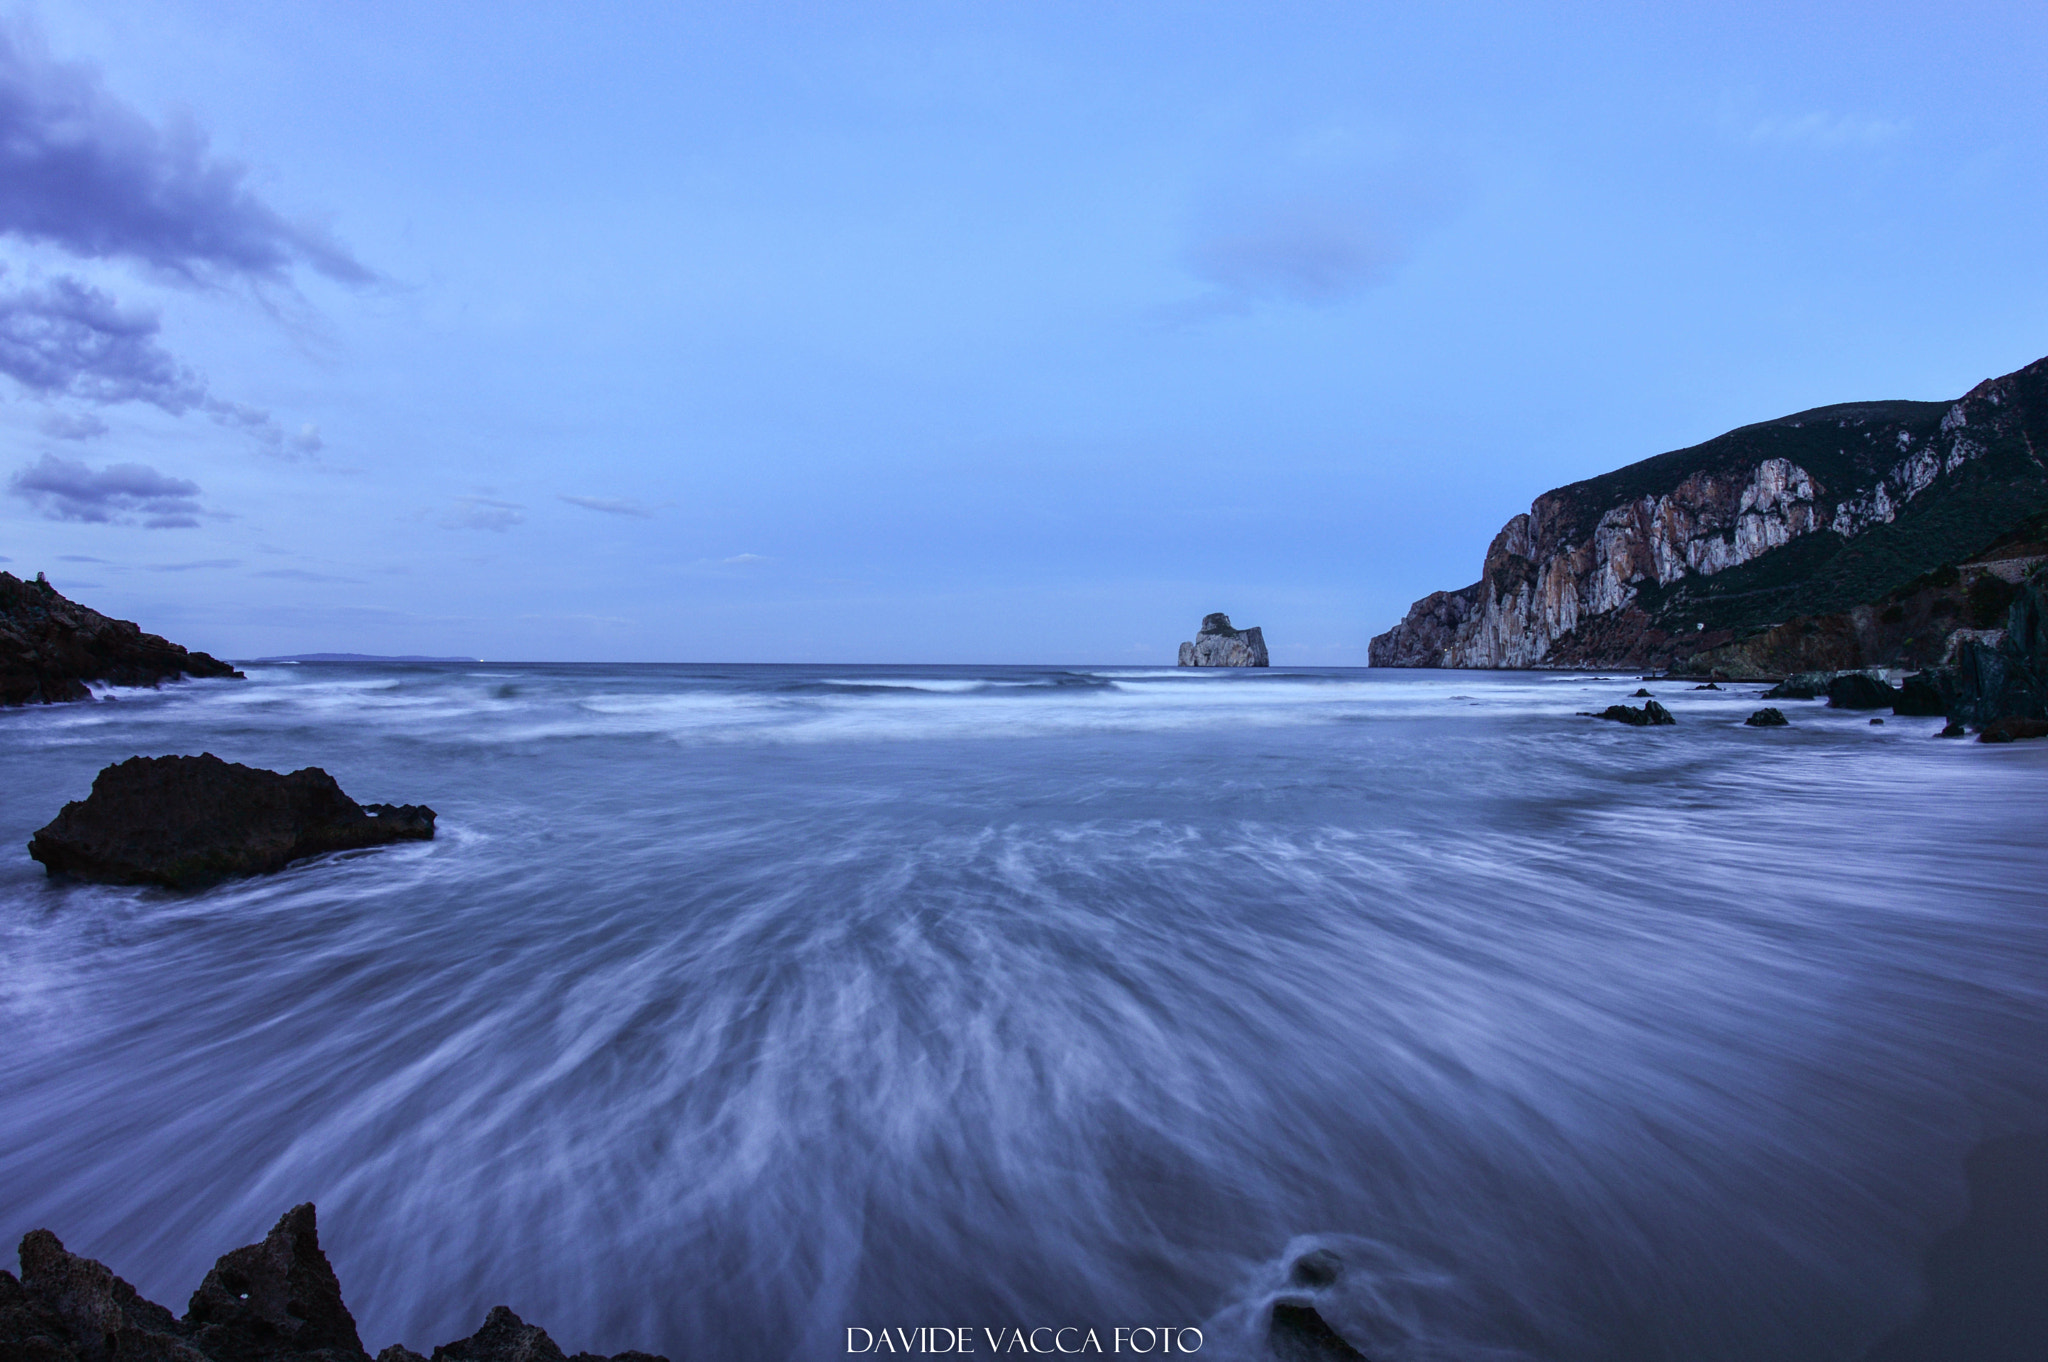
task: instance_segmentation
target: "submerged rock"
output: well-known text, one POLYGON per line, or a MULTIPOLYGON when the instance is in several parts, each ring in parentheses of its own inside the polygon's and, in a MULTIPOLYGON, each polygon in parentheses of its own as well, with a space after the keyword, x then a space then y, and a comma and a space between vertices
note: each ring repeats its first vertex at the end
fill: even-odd
POLYGON ((1656 700, 1652 699, 1639 708, 1616 704, 1593 716, 1633 726, 1652 726, 1675 725, 1675 717, 1656 700))
POLYGON ((1283 1302, 1274 1303, 1267 1337, 1274 1356, 1284 1362, 1365 1362, 1366 1355, 1355 1348, 1333 1329, 1311 1305, 1283 1302))
POLYGON ((1899 698, 1899 692, 1882 679, 1865 673, 1853 672, 1836 676, 1829 682, 1827 690, 1829 708, 1860 710, 1894 707, 1899 698))
POLYGON ((1252 627, 1241 631, 1233 628, 1226 613, 1217 612, 1205 615, 1195 641, 1181 643, 1177 665, 1185 667, 1265 667, 1269 665, 1267 649, 1260 627, 1252 627))
POLYGON ((2003 743, 2048 737, 2048 720, 2019 717, 2008 717, 1997 720, 1983 728, 1977 741, 1984 743, 2003 743))
POLYGON ((85 681, 98 681, 127 686, 151 686, 185 677, 242 677, 242 673, 202 652, 191 652, 126 621, 113 619, 63 597, 40 575, 31 583, 0 570, 0 706, 90 700, 85 681))
POLYGON ((1639 688, 1636 692, 1632 693, 1632 698, 1647 698, 1651 697, 1653 693, 1644 688, 1639 688))
MULTIPOLYGON (((223 1255, 193 1295, 184 1318, 145 1298, 102 1263, 70 1253, 49 1230, 33 1230, 20 1244, 21 1277, 0 1270, 0 1360, 19 1362, 370 1362, 333 1270, 318 1243, 315 1208, 308 1202, 287 1212, 264 1240, 223 1255)), ((645 1353, 625 1352, 606 1359, 585 1352, 568 1359, 546 1334, 500 1305, 491 1311, 477 1334, 434 1349, 433 1358, 464 1362, 667 1362, 645 1353)), ((419 1354, 395 1343, 378 1355, 378 1362, 426 1362, 419 1354)))
POLYGON ((1782 712, 1772 707, 1766 707, 1755 712, 1744 720, 1745 726, 1760 727, 1769 727, 1788 726, 1788 720, 1782 712))
POLYGON ((29 852, 49 872, 104 883, 193 887, 232 876, 271 872, 308 855, 433 837, 435 812, 426 806, 356 805, 324 770, 313 766, 286 775, 223 761, 209 753, 198 756, 137 757, 101 770, 87 799, 70 803, 30 840, 29 852))

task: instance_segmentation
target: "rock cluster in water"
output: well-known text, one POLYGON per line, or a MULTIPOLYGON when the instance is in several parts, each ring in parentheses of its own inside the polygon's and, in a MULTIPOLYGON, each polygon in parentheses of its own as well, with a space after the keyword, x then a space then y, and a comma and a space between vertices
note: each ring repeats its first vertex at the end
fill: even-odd
MULTIPOLYGON (((331 1266, 318 1244, 315 1209, 309 1202, 287 1212, 264 1240, 221 1256, 190 1299, 183 1318, 144 1297, 102 1263, 70 1253, 49 1229, 34 1230, 19 1246, 20 1278, 0 1269, 0 1357, 13 1362, 370 1362, 331 1266)), ((667 1362, 644 1353, 626 1351, 607 1360, 586 1352, 569 1359, 544 1331, 500 1306, 493 1309, 475 1335, 433 1348, 433 1362, 667 1362)), ((417 1353, 396 1344, 378 1354, 376 1362, 427 1362, 417 1353)))
POLYGON ((210 753, 197 756, 136 757, 101 770, 87 799, 71 802, 29 842, 30 855, 53 873, 104 883, 194 887, 228 877, 271 872, 305 856, 433 837, 435 812, 426 806, 358 805, 319 767, 284 774, 224 761, 210 753))
POLYGON ((1269 665, 1267 650, 1261 628, 1234 629, 1226 613, 1217 612, 1205 615, 1195 641, 1181 643, 1177 665, 1185 667, 1265 667, 1269 665))
POLYGON ((2048 557, 2048 475, 2038 451, 2048 448, 2048 358, 1979 385, 1954 402, 1864 402, 1821 408, 1754 425, 1543 494, 1496 535, 1475 584, 1420 599, 1394 629, 1371 640, 1372 666, 1659 668, 1698 677, 1760 678, 1793 672, 1928 667, 1948 661, 1962 639, 1987 642, 2025 574, 2048 557))
POLYGON ((153 686, 183 677, 241 677, 241 673, 205 653, 186 650, 127 621, 113 619, 63 597, 40 575, 31 583, 0 570, 0 706, 89 700, 88 680, 126 686, 153 686))
POLYGON ((1677 721, 1670 711, 1654 699, 1650 699, 1640 708, 1618 704, 1612 705, 1597 714, 1590 716, 1638 727, 1675 725, 1677 721))

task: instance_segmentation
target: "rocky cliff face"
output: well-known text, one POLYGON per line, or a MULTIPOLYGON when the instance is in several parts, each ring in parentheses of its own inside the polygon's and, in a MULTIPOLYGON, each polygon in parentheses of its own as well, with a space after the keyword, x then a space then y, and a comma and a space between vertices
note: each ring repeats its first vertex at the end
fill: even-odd
POLYGON ((1396 628, 1371 640, 1373 666, 1520 668, 1536 666, 1661 667, 1752 676, 1782 669, 1803 648, 1806 667, 1895 665, 1899 649, 1937 650, 1956 629, 1969 627, 1968 596, 1985 575, 2009 579, 2048 546, 2048 372, 2047 358, 1947 403, 1881 402, 1824 407, 1737 431, 1542 495, 1495 536, 1478 583, 1419 600, 1396 628), (1923 611, 1915 633, 1881 627, 1903 623, 1914 607, 1923 611))
POLYGON ((1241 631, 1233 628, 1227 615, 1219 612, 1205 615, 1196 640, 1180 644, 1178 665, 1185 667, 1264 667, 1270 664, 1261 628, 1254 627, 1241 631))
POLYGON ((127 621, 113 619, 63 597, 40 575, 31 583, 0 571, 0 704, 50 703, 91 698, 84 682, 100 681, 129 686, 150 686, 184 677, 240 677, 239 672, 204 653, 188 651, 127 621))

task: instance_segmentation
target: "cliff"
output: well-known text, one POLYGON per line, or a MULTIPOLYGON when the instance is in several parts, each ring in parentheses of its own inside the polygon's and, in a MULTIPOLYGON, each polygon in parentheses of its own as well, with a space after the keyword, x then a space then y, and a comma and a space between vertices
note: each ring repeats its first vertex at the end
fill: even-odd
POLYGON ((1543 494, 1494 537, 1478 583, 1418 600, 1398 626, 1371 640, 1371 665, 1404 667, 1627 667, 1734 676, 1878 666, 1926 666, 1947 658, 1960 630, 1996 630, 2022 577, 2048 553, 2048 358, 1979 385, 1954 402, 1866 402, 1825 407, 1754 425, 1543 494))
POLYGON ((1254 627, 1240 631, 1232 627, 1227 614, 1218 612, 1205 615, 1195 640, 1180 644, 1177 665, 1185 667, 1265 667, 1269 665, 1267 651, 1261 628, 1254 627))
POLYGON ((202 652, 190 652, 129 622, 113 619, 63 597, 40 575, 31 583, 0 570, 0 706, 90 699, 85 681, 98 681, 127 686, 152 686, 183 677, 240 677, 242 673, 202 652))

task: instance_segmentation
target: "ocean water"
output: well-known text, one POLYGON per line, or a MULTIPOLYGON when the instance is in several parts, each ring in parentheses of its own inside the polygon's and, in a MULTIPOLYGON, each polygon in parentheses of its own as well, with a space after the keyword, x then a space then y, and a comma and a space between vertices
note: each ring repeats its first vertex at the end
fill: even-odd
POLYGON ((682 1360, 844 1357, 850 1330, 935 1327, 1198 1329, 1207 1356, 1259 1356, 1274 1301, 1306 1301, 1374 1359, 1851 1359, 1915 1311, 1926 1246, 1963 1213, 1963 1157, 1982 1137, 2048 1125, 2048 745, 1933 741, 1937 719, 1886 722, 1789 702, 1790 730, 1744 729, 1758 687, 1715 693, 1652 682, 1679 725, 1640 731, 1573 716, 1634 691, 1634 677, 1359 671, 737 666, 300 665, 0 719, 0 1231, 7 1241, 43 1225, 178 1310, 214 1258, 309 1199, 367 1345, 429 1349, 507 1303, 569 1350, 645 1348, 682 1360), (324 858, 191 895, 49 881, 20 847, 105 764, 131 755, 204 751, 276 770, 321 765, 360 801, 427 802, 441 814, 436 841, 324 858), (1297 1283, 1292 1265, 1317 1248, 1342 1262, 1327 1286, 1297 1283))

